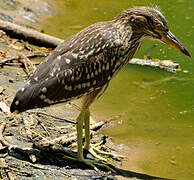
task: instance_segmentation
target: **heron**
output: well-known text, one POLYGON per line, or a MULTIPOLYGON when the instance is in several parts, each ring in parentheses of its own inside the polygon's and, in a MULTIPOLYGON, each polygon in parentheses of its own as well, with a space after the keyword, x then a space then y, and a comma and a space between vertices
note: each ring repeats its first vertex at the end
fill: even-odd
POLYGON ((190 58, 190 54, 183 45, 170 31, 167 22, 162 14, 158 9, 140 6, 142 7, 134 7, 126 10, 111 20, 94 24, 86 28, 69 38, 65 40, 55 48, 51 54, 39 65, 33 75, 28 80, 24 86, 16 93, 9 111, 19 113, 29 109, 40 108, 70 101, 75 99, 82 98, 82 102, 80 114, 77 118, 77 135, 78 151, 76 157, 70 157, 71 160, 82 162, 94 168, 99 165, 103 166, 106 160, 105 158, 100 156, 97 149, 90 144, 90 113, 89 109, 90 105, 104 93, 113 77, 130 61, 145 40, 157 40, 174 47, 190 58), (85 158, 83 154, 83 150, 86 150, 99 160, 93 160, 85 158), (83 147, 83 128, 85 131, 85 143, 83 147))

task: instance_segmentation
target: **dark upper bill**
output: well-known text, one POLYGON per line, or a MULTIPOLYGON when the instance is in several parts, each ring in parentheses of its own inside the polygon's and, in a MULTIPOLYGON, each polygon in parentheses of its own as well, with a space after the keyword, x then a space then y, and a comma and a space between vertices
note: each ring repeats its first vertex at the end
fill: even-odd
POLYGON ((162 36, 161 41, 163 41, 163 42, 172 46, 179 50, 187 56, 191 57, 190 53, 189 53, 179 40, 169 31, 167 33, 163 33, 162 36))

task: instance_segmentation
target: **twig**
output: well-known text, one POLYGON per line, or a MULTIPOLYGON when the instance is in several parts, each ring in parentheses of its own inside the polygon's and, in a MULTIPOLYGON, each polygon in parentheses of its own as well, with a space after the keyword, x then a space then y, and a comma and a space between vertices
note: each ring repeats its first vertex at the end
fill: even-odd
POLYGON ((20 26, 13 23, 8 22, 6 21, 0 20, 0 29, 6 32, 6 33, 12 37, 25 40, 33 44, 41 46, 49 47, 53 48, 57 46, 60 43, 64 41, 60 39, 49 35, 44 34, 32 29, 20 26))
POLYGON ((7 172, 7 173, 9 180, 15 180, 15 179, 12 174, 11 172, 7 172))
POLYGON ((134 58, 130 60, 129 63, 132 64, 146 66, 155 67, 160 68, 166 70, 170 72, 177 72, 175 71, 179 69, 179 64, 175 63, 171 60, 160 60, 156 61, 149 59, 140 59, 134 58))
POLYGON ((11 144, 10 144, 4 139, 3 134, 4 131, 6 126, 6 122, 2 122, 4 123, 1 123, 0 128, 0 140, 2 144, 8 147, 11 147, 11 144))
POLYGON ((43 128, 47 135, 48 136, 50 136, 50 134, 47 129, 41 121, 40 124, 42 128, 43 128))
MULTIPOLYGON (((9 63, 13 63, 16 59, 17 61, 22 58, 20 57, 22 56, 17 55, 19 56, 15 56, 8 59, 6 59, 0 62, 0 67, 2 67, 8 64, 9 63)), ((46 52, 42 54, 33 54, 25 56, 25 57, 30 59, 31 58, 45 57, 48 56, 48 52, 46 52)), ((21 61, 20 63, 22 63, 21 61)))
POLYGON ((24 65, 27 75, 29 75, 33 73, 35 71, 36 67, 26 56, 21 54, 20 56, 21 58, 20 57, 19 62, 22 62, 24 65))
POLYGON ((80 111, 81 111, 81 107, 74 103, 70 101, 69 104, 75 107, 75 109, 76 109, 80 111))
POLYGON ((77 124, 77 122, 72 121, 62 118, 52 115, 46 114, 48 113, 38 112, 31 111, 27 113, 31 114, 29 113, 31 113, 39 115, 42 115, 54 118, 60 120, 64 122, 64 121, 68 123, 75 124, 77 124))
POLYGON ((0 109, 5 113, 10 113, 9 107, 7 106, 5 102, 1 101, 0 102, 0 109))
POLYGON ((28 171, 21 170, 11 167, 7 164, 3 158, 0 158, 0 168, 6 169, 12 171, 19 172, 20 173, 24 173, 30 175, 32 175, 32 172, 28 172, 28 171))

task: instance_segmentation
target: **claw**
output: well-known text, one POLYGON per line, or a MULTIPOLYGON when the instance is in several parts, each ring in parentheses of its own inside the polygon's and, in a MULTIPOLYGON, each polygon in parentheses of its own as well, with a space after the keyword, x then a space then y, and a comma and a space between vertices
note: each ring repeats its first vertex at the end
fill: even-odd
MULTIPOLYGON (((107 159, 104 158, 97 154, 99 152, 98 150, 90 145, 90 147, 87 151, 91 154, 96 158, 102 161, 107 162, 107 159), (97 152, 97 153, 95 152, 96 150, 97 152)), ((101 154, 102 154, 102 153, 101 152, 101 154)))
MULTIPOLYGON (((107 152, 100 150, 96 148, 97 146, 98 145, 94 145, 90 144, 89 146, 90 147, 86 149, 87 151, 91 153, 94 157, 102 161, 107 162, 108 160, 104 158, 97 154, 100 154, 113 157, 118 158, 126 158, 126 156, 119 155, 111 153, 112 152, 107 152)), ((100 145, 101 145, 101 143, 97 144, 100 145)))

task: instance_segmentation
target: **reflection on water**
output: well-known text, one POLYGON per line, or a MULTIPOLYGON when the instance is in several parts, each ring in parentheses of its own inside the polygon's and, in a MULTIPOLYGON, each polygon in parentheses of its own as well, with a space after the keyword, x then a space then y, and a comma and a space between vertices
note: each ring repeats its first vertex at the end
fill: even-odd
MULTIPOLYGON (((142 58, 146 55, 161 59, 171 59, 179 63, 186 73, 181 72, 173 74, 148 67, 144 67, 129 65, 111 82, 110 86, 102 98, 99 99, 92 107, 92 111, 101 116, 109 117, 113 115, 122 114, 121 119, 115 123, 114 127, 109 128, 103 131, 113 138, 116 143, 121 143, 125 144, 129 147, 125 152, 129 157, 123 163, 125 169, 132 170, 149 174, 177 179, 194 179, 194 98, 193 94, 194 90, 194 66, 191 58, 189 59, 176 50, 166 45, 155 42, 146 42, 135 57, 142 58)), ((72 0, 59 0, 53 1, 59 10, 59 14, 45 22, 43 27, 46 32, 64 39, 79 31, 89 25, 99 21, 109 20, 115 16, 123 10, 135 5, 158 5, 168 21, 171 30, 181 42, 185 45, 192 55, 194 46, 191 40, 194 39, 194 27, 193 20, 194 16, 193 11, 194 1, 190 0, 170 0, 166 1, 130 0, 122 0, 124 1, 113 0, 109 1, 105 0, 82 0, 78 1, 72 0)))

